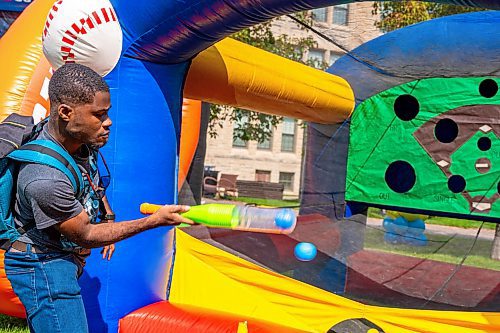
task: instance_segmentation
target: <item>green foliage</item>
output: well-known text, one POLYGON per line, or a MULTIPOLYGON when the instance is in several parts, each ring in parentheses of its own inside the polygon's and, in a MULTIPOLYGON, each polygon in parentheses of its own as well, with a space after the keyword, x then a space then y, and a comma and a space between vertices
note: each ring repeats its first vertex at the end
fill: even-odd
MULTIPOLYGON (((217 137, 218 130, 222 128, 225 121, 228 120, 235 124, 234 137, 246 141, 254 140, 262 143, 271 137, 273 129, 282 121, 283 117, 271 115, 267 115, 257 112, 236 108, 212 104, 209 122, 208 134, 213 138, 217 137)), ((274 34, 271 28, 274 23, 285 18, 277 18, 258 25, 239 31, 230 37, 253 46, 281 56, 291 60, 312 65, 315 67, 324 67, 325 64, 319 64, 309 61, 303 62, 303 56, 307 50, 316 46, 314 39, 310 36, 304 38, 292 37, 285 34, 278 35, 274 34)), ((303 12, 295 14, 297 18, 308 23, 312 22, 310 15, 306 12, 303 12)), ((301 29, 305 28, 296 24, 301 29)))
POLYGON ((28 333, 29 331, 28 326, 27 328, 26 320, 12 317, 0 314, 0 333, 28 333))
POLYGON ((380 21, 376 22, 377 27, 386 32, 391 31, 413 24, 434 18, 468 12, 484 10, 482 9, 456 5, 429 3, 430 2, 412 1, 404 0, 402 1, 376 1, 373 6, 373 14, 375 15, 380 14, 380 21))

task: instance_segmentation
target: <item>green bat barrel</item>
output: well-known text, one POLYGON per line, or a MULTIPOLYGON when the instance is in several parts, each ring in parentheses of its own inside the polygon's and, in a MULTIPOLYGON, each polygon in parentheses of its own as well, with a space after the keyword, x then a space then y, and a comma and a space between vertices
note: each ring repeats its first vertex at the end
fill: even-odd
MULTIPOLYGON (((211 227, 228 228, 236 230, 281 234, 289 234, 295 229, 296 223, 296 214, 291 208, 264 208, 252 206, 225 204, 204 204, 206 205, 192 206, 188 212, 181 214, 185 217, 194 221, 211 227)), ((140 209, 143 214, 152 214, 163 206, 145 203, 143 203, 140 209)))

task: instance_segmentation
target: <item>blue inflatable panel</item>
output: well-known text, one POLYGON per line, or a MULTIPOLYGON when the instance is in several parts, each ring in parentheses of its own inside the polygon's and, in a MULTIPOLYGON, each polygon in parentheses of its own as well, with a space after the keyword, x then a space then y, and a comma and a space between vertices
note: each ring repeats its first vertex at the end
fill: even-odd
POLYGON ((327 71, 344 78, 348 81, 354 92, 357 104, 380 92, 401 84, 424 78, 435 77, 447 77, 496 76, 500 75, 500 43, 494 41, 499 41, 500 11, 488 11, 450 16, 418 24, 388 33, 362 45, 336 61, 327 71))
MULTIPOLYGON (((181 92, 187 64, 171 65, 156 65, 152 68, 135 59, 122 58, 115 70, 106 77, 111 89, 112 107, 110 114, 113 123, 109 142, 102 150, 107 160, 113 180, 107 191, 107 195, 117 216, 117 221, 122 221, 140 218, 139 206, 143 202, 166 204, 176 202, 177 159, 182 97, 181 92)), ((116 332, 118 320, 129 312, 146 305, 166 298, 166 286, 173 250, 173 244, 171 228, 156 228, 116 244, 116 251, 111 261, 103 260, 98 250, 94 250, 81 280, 82 292, 86 306, 89 324, 92 332, 116 332)))
MULTIPOLYGON (((227 36, 237 31, 282 15, 317 8, 357 1, 333 0, 304 0, 300 1, 278 0, 204 0, 182 1, 160 1, 144 3, 139 1, 121 1, 113 0, 112 3, 122 24, 126 29, 124 45, 124 51, 127 56, 158 63, 177 63, 188 60, 201 51, 227 36)), ((443 3, 467 5, 495 9, 500 9, 500 3, 492 0, 480 0, 472 1, 454 0, 444 1, 443 3)))
POLYGON ((32 1, 28 0, 21 2, 22 1, 5 0, 1 0, 0 3, 0 11, 11 11, 20 12, 24 10, 32 1))

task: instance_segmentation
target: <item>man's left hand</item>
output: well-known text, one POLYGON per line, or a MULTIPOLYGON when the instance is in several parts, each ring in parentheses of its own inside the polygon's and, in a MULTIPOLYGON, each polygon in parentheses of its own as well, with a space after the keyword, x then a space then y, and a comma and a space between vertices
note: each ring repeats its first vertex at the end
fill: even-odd
POLYGON ((102 250, 101 251, 103 260, 104 258, 105 260, 107 256, 107 260, 110 260, 115 250, 115 245, 113 244, 105 246, 104 246, 102 250))

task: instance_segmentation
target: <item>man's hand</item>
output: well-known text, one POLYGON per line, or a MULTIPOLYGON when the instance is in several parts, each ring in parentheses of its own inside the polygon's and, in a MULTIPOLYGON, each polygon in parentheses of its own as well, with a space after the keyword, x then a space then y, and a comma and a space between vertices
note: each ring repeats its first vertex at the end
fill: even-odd
POLYGON ((113 244, 109 244, 111 245, 104 246, 102 250, 101 251, 103 260, 104 259, 106 259, 106 256, 108 261, 110 260, 115 250, 115 245, 113 244))
POLYGON ((152 220, 159 225, 166 226, 173 226, 178 225, 182 223, 193 225, 196 223, 180 215, 182 213, 189 211, 190 207, 183 205, 165 205, 148 218, 152 220))

